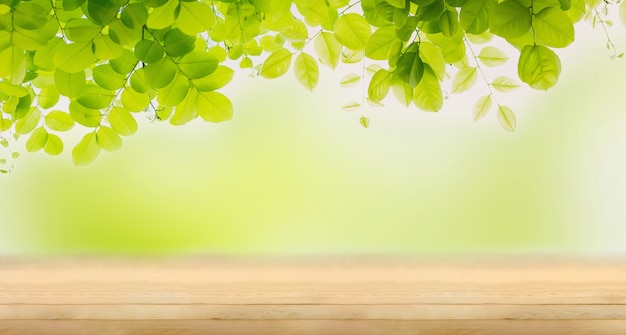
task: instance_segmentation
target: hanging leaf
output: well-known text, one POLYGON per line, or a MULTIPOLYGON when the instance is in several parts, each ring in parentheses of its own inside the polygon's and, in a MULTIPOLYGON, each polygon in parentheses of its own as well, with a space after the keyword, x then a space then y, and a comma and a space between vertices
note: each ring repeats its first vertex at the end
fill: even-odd
POLYGON ((504 106, 499 106, 498 111, 498 120, 500 124, 505 130, 510 131, 514 131, 516 127, 516 119, 515 115, 512 110, 508 107, 504 106))
POLYGON ((285 74, 288 70, 291 64, 292 53, 288 49, 284 48, 280 48, 269 55, 263 64, 260 72, 263 77, 267 79, 271 79, 279 77, 285 74))
POLYGON ((506 0, 496 5, 491 12, 489 22, 490 32, 505 38, 514 38, 519 37, 526 33, 530 28, 532 19, 531 14, 528 8, 516 0, 506 0))
POLYGON ((72 151, 72 155, 73 161, 76 166, 83 166, 88 164, 92 162, 96 159, 99 154, 101 149, 98 145, 96 139, 96 135, 94 131, 85 135, 77 144, 72 151))
POLYGON ((348 13, 339 17, 335 23, 334 28, 334 34, 338 42, 350 49, 355 50, 364 50, 367 42, 371 34, 371 27, 364 17, 355 13, 348 13))
POLYGON ((437 112, 443 107, 443 96, 439 82, 434 72, 428 65, 424 65, 424 73, 422 78, 418 85, 414 88, 413 97, 413 103, 419 108, 425 111, 432 112, 437 112))
POLYGON ((362 116, 359 120, 360 124, 365 128, 368 128, 370 124, 370 121, 368 117, 362 116))
POLYGON ((108 115, 108 120, 111 127, 119 134, 124 136, 128 136, 134 134, 137 130, 138 127, 137 122, 130 112, 123 108, 119 107, 115 107, 111 109, 108 115))
POLYGON ((96 133, 96 141, 99 147, 107 151, 114 151, 119 150, 122 146, 122 140, 115 130, 109 127, 100 126, 96 133))
POLYGON ((27 152, 36 152, 44 148, 48 140, 48 132, 42 127, 41 127, 34 130, 30 136, 26 143, 26 148, 27 152))
POLYGON ((361 76, 357 74, 353 73, 351 73, 344 75, 340 80, 340 86, 345 87, 350 87, 355 86, 359 84, 361 80, 361 76))
POLYGON ((460 93, 465 91, 471 88, 475 83, 477 79, 478 75, 478 69, 475 67, 471 67, 467 66, 460 69, 457 73, 453 79, 452 84, 452 93, 460 93))
POLYGON ((385 60, 389 59, 390 53, 402 47, 402 42, 398 38, 396 34, 396 28, 393 26, 389 26, 385 27, 382 27, 376 30, 367 41, 367 42, 364 48, 365 56, 371 59, 378 60, 385 60))
POLYGON ((491 94, 479 98, 476 102, 473 109, 473 121, 477 121, 481 119, 491 110, 492 104, 492 98, 491 94))
POLYGON ((197 105, 197 114, 206 121, 215 123, 230 120, 233 115, 233 107, 231 101, 224 95, 218 92, 198 92, 196 103, 197 105))
POLYGON ((518 66, 518 74, 521 80, 526 83, 531 87, 535 89, 546 90, 554 86, 558 80, 561 69, 561 65, 560 60, 554 52, 546 47, 541 45, 527 45, 521 50, 518 66))
POLYGON ((491 46, 487 46, 481 50, 478 56, 477 56, 480 61, 487 66, 492 67, 499 66, 505 64, 508 60, 508 56, 501 50, 495 47, 491 46))
POLYGON ((46 143, 44 147, 44 151, 48 154, 52 156, 56 156, 61 154, 62 153, 64 149, 64 145, 61 138, 58 136, 54 134, 48 134, 46 143))
POLYGON ((357 102, 353 101, 342 106, 341 109, 345 111, 353 111, 359 109, 361 106, 361 104, 357 102))
POLYGON ((507 92, 512 91, 518 88, 519 88, 519 84, 513 79, 509 77, 505 76, 497 76, 490 84, 493 88, 500 92, 507 92))
POLYGON ((368 87, 368 95, 369 99, 375 102, 379 102, 383 100, 389 92, 391 85, 391 74, 388 70, 381 69, 373 76, 368 87))
POLYGON ((296 58, 294 62, 294 72, 299 82, 307 89, 311 92, 315 88, 318 82, 319 76, 319 70, 318 65, 314 58, 307 53, 301 52, 296 58))
POLYGON ((558 48, 566 47, 573 42, 575 37, 573 24, 567 14, 558 8, 548 7, 539 12, 532 20, 533 30, 537 38, 548 46, 558 48))
POLYGON ((48 113, 44 118, 45 123, 47 127, 53 130, 62 132, 67 131, 73 128, 75 123, 71 116, 65 112, 60 111, 56 110, 48 113))

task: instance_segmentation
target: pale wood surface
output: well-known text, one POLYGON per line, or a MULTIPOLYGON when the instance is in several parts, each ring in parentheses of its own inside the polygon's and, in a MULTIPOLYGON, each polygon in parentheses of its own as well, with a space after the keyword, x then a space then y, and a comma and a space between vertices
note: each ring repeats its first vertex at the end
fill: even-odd
POLYGON ((382 260, 330 260, 152 259, 83 259, 30 260, 0 259, 0 334, 332 334, 626 334, 626 261, 580 261, 511 259, 507 261, 450 261, 382 260))

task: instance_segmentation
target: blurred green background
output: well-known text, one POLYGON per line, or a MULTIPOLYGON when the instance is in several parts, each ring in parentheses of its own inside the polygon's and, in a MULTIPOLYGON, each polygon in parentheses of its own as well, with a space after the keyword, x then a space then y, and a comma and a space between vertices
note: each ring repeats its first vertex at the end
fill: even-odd
MULTIPOLYGON (((0 252, 6 255, 103 254, 199 254, 278 255, 328 254, 494 255, 507 254, 605 255, 626 254, 626 113, 625 107, 626 61, 609 59, 602 30, 582 27, 573 46, 558 52, 564 62, 560 83, 547 93, 522 89, 496 98, 517 112, 518 130, 511 134, 499 128, 494 110, 477 124, 472 122, 471 109, 477 97, 485 92, 481 81, 474 92, 450 97, 441 113, 431 114, 394 105, 389 98, 386 108, 370 108, 355 112, 340 111, 340 105, 361 97, 360 89, 340 89, 337 79, 352 70, 322 71, 320 85, 313 94, 300 87, 291 73, 279 80, 239 77, 223 91, 235 102, 235 118, 230 122, 212 125, 198 120, 182 128, 147 121, 142 114, 140 132, 125 139, 123 150, 113 153, 103 152, 94 164, 81 169, 72 166, 68 147, 63 157, 51 158, 42 153, 21 155, 12 174, 0 176, 0 252), (372 119, 369 130, 357 123, 361 112, 372 119)), ((516 54, 512 52, 509 71, 515 76, 516 54)), ((624 39, 615 29, 614 40, 624 39)))

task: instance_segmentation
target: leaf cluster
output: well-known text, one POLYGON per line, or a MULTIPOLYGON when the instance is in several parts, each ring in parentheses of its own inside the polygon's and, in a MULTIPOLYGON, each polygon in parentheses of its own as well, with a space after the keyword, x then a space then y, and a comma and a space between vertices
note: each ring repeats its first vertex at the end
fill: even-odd
MULTIPOLYGON (((476 53, 473 48, 497 35, 519 50, 518 78, 532 88, 545 90, 555 85, 561 72, 560 60, 554 49, 566 47, 574 41, 574 24, 605 3, 595 0, 363 0, 352 3, 345 0, 0 0, 0 134, 3 140, 27 137, 25 144, 27 152, 43 151, 58 156, 65 148, 60 133, 76 129, 83 131, 83 137, 72 149, 73 162, 80 166, 92 162, 102 150, 113 151, 122 147, 123 137, 137 132, 137 113, 146 113, 151 119, 183 125, 199 117, 207 122, 220 122, 232 119, 233 103, 219 90, 231 81, 236 71, 247 70, 268 79, 280 77, 292 70, 299 82, 308 90, 314 90, 318 83, 321 65, 334 69, 341 63, 378 63, 367 84, 366 100, 373 105, 381 105, 391 91, 400 103, 435 112, 442 108, 444 100, 443 83, 450 80, 453 94, 468 91, 482 76, 490 93, 479 98, 474 107, 474 120, 484 117, 493 106, 494 92, 507 92, 519 86, 516 79, 504 76, 488 79, 480 66, 495 67, 506 63, 510 57, 503 51, 489 44, 476 53)), ((509 107, 497 105, 497 118, 506 130, 515 130, 515 115, 509 107)), ((349 74, 339 84, 347 86, 363 82, 362 76, 349 74)), ((351 102, 344 109, 358 109, 363 103, 351 102)), ((359 123, 369 127, 369 119, 361 116, 359 123)))

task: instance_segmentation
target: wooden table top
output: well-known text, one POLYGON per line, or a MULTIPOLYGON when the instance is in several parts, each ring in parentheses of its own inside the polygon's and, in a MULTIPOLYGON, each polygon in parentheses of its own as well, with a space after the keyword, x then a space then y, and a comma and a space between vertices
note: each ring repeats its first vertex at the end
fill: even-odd
POLYGON ((427 261, 406 259, 285 259, 281 260, 192 258, 137 259, 74 258, 70 259, 0 259, 0 334, 266 334, 528 334, 626 334, 626 260, 541 260, 535 259, 427 261))

